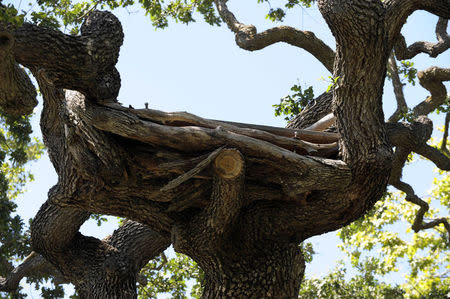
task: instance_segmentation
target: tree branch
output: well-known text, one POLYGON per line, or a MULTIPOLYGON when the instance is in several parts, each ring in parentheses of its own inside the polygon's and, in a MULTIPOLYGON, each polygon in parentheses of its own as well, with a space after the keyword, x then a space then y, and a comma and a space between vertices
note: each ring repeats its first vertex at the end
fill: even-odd
POLYGON ((406 193, 406 201, 413 203, 419 206, 419 210, 416 215, 415 219, 413 223, 412 228, 416 233, 422 230, 428 229, 443 224, 447 231, 449 240, 450 240, 450 224, 446 218, 435 219, 429 222, 424 222, 423 218, 425 214, 429 209, 429 205, 415 194, 413 188, 408 184, 398 180, 397 182, 393 182, 393 186, 402 191, 406 193))
POLYGON ((307 183, 301 186, 306 189, 313 188, 317 190, 323 188, 335 188, 335 184, 344 185, 349 174, 345 164, 339 161, 313 157, 302 156, 264 141, 230 132, 219 126, 215 129, 196 127, 174 127, 161 125, 134 117, 119 110, 92 107, 92 110, 86 109, 86 121, 98 129, 131 139, 137 140, 145 143, 154 144, 186 152, 192 152, 207 151, 224 145, 233 146, 247 155, 274 162, 282 160, 296 166, 298 174, 302 177, 299 183, 307 183), (334 183, 318 177, 313 178, 313 173, 317 172, 328 176, 334 183), (307 170, 306 175, 302 170, 307 170))
POLYGON ((407 46, 404 36, 400 34, 394 46, 395 48, 395 54, 397 58, 401 60, 410 59, 421 53, 425 53, 432 57, 436 57, 440 54, 446 51, 450 46, 450 37, 447 32, 448 19, 440 18, 439 19, 436 26, 436 35, 438 42, 434 43, 424 41, 420 41, 416 42, 409 46, 407 46))
POLYGON ((230 231, 229 227, 233 225, 240 212, 244 200, 243 196, 244 178, 244 160, 240 152, 234 149, 226 149, 221 151, 214 161, 213 166, 214 170, 213 181, 213 187, 210 204, 205 210, 206 220, 206 225, 216 234, 221 235, 227 231, 230 231))
POLYGON ((231 31, 235 33, 236 44, 243 49, 251 51, 259 50, 278 42, 284 42, 303 49, 309 52, 315 57, 326 67, 328 71, 333 72, 333 65, 335 52, 321 40, 316 37, 313 32, 299 30, 295 28, 287 26, 281 26, 270 29, 260 33, 257 33, 255 26, 243 24, 238 21, 232 12, 230 12, 226 4, 227 0, 214 0, 215 3, 220 16, 227 25, 231 31))
POLYGON ((413 148, 412 150, 417 153, 433 162, 439 169, 446 171, 450 171, 450 158, 445 155, 439 150, 438 149, 427 144, 421 144, 423 145, 413 148))
POLYGON ((413 123, 387 123, 387 133, 390 143, 394 146, 406 149, 417 153, 432 161, 442 170, 450 170, 450 158, 446 156, 439 150, 426 144, 431 136, 432 130, 432 122, 427 118, 422 116, 417 118, 413 123))
MULTIPOLYGON (((415 194, 413 188, 408 184, 401 181, 402 171, 409 154, 410 150, 402 146, 397 145, 394 157, 392 170, 390 175, 389 184, 406 193, 406 200, 419 206, 420 208, 416 215, 412 228, 416 233, 421 230, 428 229, 437 226, 442 223, 447 231, 450 239, 450 226, 448 220, 444 218, 435 219, 429 222, 424 222, 423 219, 425 214, 429 209, 429 205, 415 194)), ((450 160, 436 149, 425 144, 420 148, 424 148, 423 152, 419 149, 418 153, 432 160, 436 165, 442 169, 449 170, 450 168, 450 160), (438 156, 440 159, 436 159, 432 159, 434 155, 438 156), (445 161, 442 162, 447 165, 441 165, 440 158, 445 161), (428 154, 432 151, 431 155, 428 154)))
POLYGON ((50 276, 54 277, 54 281, 60 284, 68 282, 59 271, 39 254, 33 251, 30 255, 28 255, 20 265, 16 268, 5 278, 0 277, 0 291, 9 292, 13 292, 17 289, 22 278, 27 277, 34 276, 32 277, 41 276, 50 276))
POLYGON ((445 102, 447 95, 446 87, 442 82, 450 80, 450 68, 442 68, 434 66, 422 71, 421 70, 418 74, 419 83, 432 94, 425 100, 414 107, 413 112, 415 116, 426 115, 433 111, 445 102))
MULTIPOLYGON (((397 43, 400 36, 400 43, 403 44, 404 40, 402 42, 400 35, 400 31, 409 16, 416 10, 424 10, 445 19, 450 19, 450 2, 447 0, 388 0, 383 3, 386 11, 385 22, 387 27, 386 28, 389 34, 390 43, 392 46, 397 43)), ((405 59, 400 55, 401 59, 405 59)))
POLYGON ((148 263, 148 261, 156 257, 169 247, 171 242, 169 234, 164 235, 156 232, 147 226, 131 220, 127 220, 124 225, 115 230, 112 235, 102 240, 112 246, 134 261, 137 272, 148 263))
POLYGON ((92 11, 81 27, 81 36, 73 36, 41 26, 26 23, 12 32, 15 41, 13 49, 15 60, 35 72, 39 71, 44 74, 48 83, 56 87, 81 91, 86 95, 101 102, 108 102, 115 101, 120 87, 120 76, 115 67, 123 39, 122 28, 118 19, 111 12, 92 11))
POLYGON ((399 77, 398 70, 394 55, 392 52, 388 61, 388 66, 390 70, 391 78, 397 103, 397 109, 393 114, 388 120, 388 122, 396 122, 401 119, 402 115, 407 112, 408 108, 404 96, 403 89, 403 85, 399 77))

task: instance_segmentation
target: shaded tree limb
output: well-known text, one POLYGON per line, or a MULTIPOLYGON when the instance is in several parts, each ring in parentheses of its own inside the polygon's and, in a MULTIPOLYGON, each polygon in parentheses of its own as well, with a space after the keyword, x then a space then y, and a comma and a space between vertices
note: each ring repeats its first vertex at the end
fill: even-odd
POLYGON ((123 31, 119 21, 111 12, 97 11, 92 11, 81 27, 81 36, 73 36, 48 28, 27 23, 11 32, 14 41, 13 45, 14 59, 19 63, 36 73, 40 72, 42 77, 51 85, 56 87, 76 90, 80 91, 92 99, 101 102, 111 102, 115 101, 120 88, 120 76, 115 67, 123 39, 123 31))
POLYGON ((397 108, 395 112, 389 117, 388 122, 396 122, 401 119, 403 115, 407 112, 408 108, 405 99, 403 91, 403 85, 400 79, 398 70, 394 55, 392 52, 388 61, 388 66, 390 71, 392 83, 397 104, 397 108))
POLYGON ((234 15, 228 8, 226 4, 227 0, 215 0, 216 7, 222 20, 226 23, 230 30, 235 33, 236 44, 243 49, 251 51, 259 50, 278 42, 284 42, 303 49, 309 52, 321 62, 329 72, 333 72, 333 65, 335 52, 321 40, 315 36, 314 32, 306 31, 302 31, 292 27, 286 26, 281 26, 269 29, 260 33, 257 33, 256 27, 252 25, 247 25, 239 22, 234 15))
POLYGON ((419 41, 407 46, 404 36, 400 33, 394 47, 395 49, 395 54, 397 58, 401 60, 410 59, 421 53, 425 53, 432 57, 436 57, 440 54, 446 51, 450 46, 450 35, 448 35, 447 30, 448 19, 440 18, 439 19, 436 26, 436 36, 438 41, 434 43, 423 41, 419 41))
MULTIPOLYGON (((242 152, 248 155, 264 159, 275 161, 282 159, 291 163, 296 166, 302 177, 301 181, 309 181, 305 176, 301 169, 313 169, 319 172, 322 170, 330 175, 329 179, 333 180, 338 185, 345 185, 347 180, 341 180, 349 174, 345 164, 339 161, 313 157, 302 156, 264 141, 230 132, 219 126, 215 129, 196 127, 173 127, 160 125, 152 122, 142 120, 129 114, 117 110, 92 107, 92 111, 86 110, 86 121, 98 129, 116 134, 120 136, 151 144, 157 144, 170 148, 183 151, 207 151, 225 145, 236 147, 242 152), (336 179, 333 179, 333 172, 336 179)), ((315 181, 306 183, 302 188, 314 187, 316 189, 335 187, 330 185, 330 181, 324 181, 323 179, 310 177, 315 181)))
POLYGON ((419 83, 432 94, 425 100, 414 107, 413 110, 414 116, 426 115, 433 111, 437 108, 444 103, 447 97, 447 91, 445 86, 442 82, 450 80, 450 68, 442 68, 434 66, 422 71, 418 72, 419 83))
POLYGON ((20 281, 25 277, 47 276, 51 276, 54 278, 54 282, 58 284, 66 283, 68 282, 59 271, 39 254, 33 251, 25 258, 21 264, 17 267, 5 278, 0 277, 0 291, 9 292, 15 291, 19 286, 20 281))

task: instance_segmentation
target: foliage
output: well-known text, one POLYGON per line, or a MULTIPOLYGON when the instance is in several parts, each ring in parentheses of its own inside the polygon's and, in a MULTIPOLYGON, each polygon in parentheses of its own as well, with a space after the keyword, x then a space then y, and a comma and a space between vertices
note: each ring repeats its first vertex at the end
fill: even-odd
POLYGON ((414 62, 403 60, 402 60, 398 70, 399 72, 399 74, 403 74, 403 78, 407 80, 408 82, 414 86, 415 84, 415 80, 417 76, 417 70, 418 69, 414 68, 414 62))
POLYGON ((284 8, 272 8, 271 3, 269 0, 258 0, 258 3, 268 3, 270 8, 269 7, 269 11, 266 16, 266 19, 270 20, 273 22, 281 22, 283 21, 285 16, 286 16, 286 10, 294 8, 296 6, 308 8, 309 7, 316 1, 314 0, 291 0, 285 1, 284 8))
MULTIPOLYGON (((339 246, 350 257, 351 263, 354 267, 359 268, 369 263, 376 265, 371 271, 375 275, 385 275, 398 271, 401 264, 406 264, 409 270, 405 277, 405 283, 401 285, 406 298, 417 298, 432 293, 445 293, 450 285, 450 277, 444 273, 439 273, 440 269, 446 269, 450 267, 449 243, 445 229, 442 225, 435 227, 431 230, 421 231, 411 235, 411 226, 414 221, 417 212, 418 206, 405 201, 402 193, 387 193, 374 207, 368 214, 339 231, 338 235, 343 243, 339 246), (395 231, 395 228, 399 227, 401 222, 409 225, 403 230, 395 231)), ((435 180, 432 192, 433 199, 440 200, 441 204, 440 210, 432 204, 429 211, 425 214, 425 218, 435 217, 443 213, 448 214, 450 199, 449 195, 450 191, 449 175, 435 180)), ((431 197, 426 200, 431 205, 431 197)))
POLYGON ((193 283, 190 294, 191 298, 200 298, 202 290, 200 283, 203 278, 203 273, 196 263, 186 256, 178 253, 173 258, 167 259, 165 255, 161 255, 152 260, 142 269, 141 273, 147 280, 147 285, 138 287, 138 294, 139 298, 156 298, 158 294, 165 293, 172 295, 172 298, 187 298, 188 281, 193 283))
POLYGON ((345 278, 347 270, 341 261, 336 267, 336 268, 324 277, 319 279, 317 278, 306 279, 302 284, 300 291, 299 298, 312 299, 321 299, 336 298, 347 299, 362 298, 369 299, 384 298, 388 299, 403 298, 403 291, 397 286, 391 286, 388 284, 378 281, 371 270, 377 265, 370 264, 365 268, 358 269, 360 273, 347 280, 345 278))
MULTIPOLYGON (((15 263, 22 259, 30 252, 29 233, 24 230, 25 226, 23 221, 19 215, 14 215, 17 207, 15 201, 18 195, 24 192, 24 186, 26 182, 31 181, 34 177, 24 168, 27 162, 38 159, 43 153, 43 144, 37 140, 29 137, 32 132, 29 117, 12 117, 0 112, 0 161, 1 165, 0 180, 0 276, 4 276, 12 270, 15 263)), ((0 294, 0 298, 21 298, 20 290, 13 294, 0 294)))
POLYGON ((275 108, 275 116, 286 116, 283 118, 287 121, 290 121, 304 108, 314 99, 314 95, 313 90, 311 86, 303 91, 299 84, 296 84, 291 87, 291 91, 295 93, 286 96, 280 99, 280 104, 271 105, 275 108))
MULTIPOLYGON (((398 74, 403 76, 404 77, 399 79, 408 80, 406 81, 414 86, 415 86, 415 82, 417 78, 417 70, 414 66, 414 62, 407 60, 402 60, 401 62, 400 60, 400 64, 398 67, 398 74)), ((391 71, 388 67, 387 77, 390 79, 392 78, 391 71)))

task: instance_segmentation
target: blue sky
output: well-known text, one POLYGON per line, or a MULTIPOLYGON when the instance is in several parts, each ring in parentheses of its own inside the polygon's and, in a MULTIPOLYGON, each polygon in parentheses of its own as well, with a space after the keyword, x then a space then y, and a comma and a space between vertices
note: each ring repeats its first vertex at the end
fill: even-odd
MULTIPOLYGON (((167 29, 155 31, 149 19, 137 7, 115 12, 123 24, 125 37, 118 64, 122 79, 122 87, 118 100, 126 106, 143 107, 145 102, 149 102, 150 108, 168 111, 186 111, 208 118, 285 127, 285 121, 275 117, 272 105, 278 103, 280 98, 288 93, 291 86, 299 82, 304 88, 313 85, 316 96, 323 92, 329 83, 319 78, 327 78, 330 74, 313 56, 303 50, 284 44, 278 44, 256 52, 243 51, 234 44, 234 36, 226 26, 212 27, 199 20, 189 26, 173 23, 167 29)), ((18 200, 18 213, 25 218, 33 217, 46 198, 47 191, 56 182, 57 178, 47 157, 29 166, 37 179, 27 186, 28 192, 18 200)), ((335 265, 336 259, 344 257, 336 247, 338 241, 333 232, 325 235, 310 239, 317 253, 312 264, 307 267, 307 275, 323 275, 335 265)), ((286 23, 301 29, 312 31, 334 49, 334 39, 316 8, 306 10, 296 9, 287 15, 286 23)), ((257 5, 255 1, 230 1, 229 7, 241 22, 255 24, 259 31, 274 26, 263 18, 269 6, 257 5)), ((434 27, 438 18, 424 12, 416 12, 408 21, 404 29, 408 44, 419 39, 434 40, 434 27)), ((422 161, 409 166, 403 178, 415 186, 418 195, 425 195, 433 177, 433 164, 422 161)), ((421 54, 414 61, 419 70, 435 65, 448 66, 450 61, 450 52, 435 60, 421 54)), ((107 235, 115 228, 112 220, 108 225, 99 228, 93 223, 85 224, 82 228, 83 233, 100 237, 107 235)), ((427 97, 427 91, 417 85, 404 91, 409 107, 427 97)), ((386 118, 395 110, 395 102, 389 80, 387 81, 384 100, 386 118)), ((40 103, 33 121, 36 136, 40 136, 39 125, 40 103)), ((442 117, 433 119, 436 125, 444 123, 442 117)), ((397 275, 396 280, 402 279, 397 275)))

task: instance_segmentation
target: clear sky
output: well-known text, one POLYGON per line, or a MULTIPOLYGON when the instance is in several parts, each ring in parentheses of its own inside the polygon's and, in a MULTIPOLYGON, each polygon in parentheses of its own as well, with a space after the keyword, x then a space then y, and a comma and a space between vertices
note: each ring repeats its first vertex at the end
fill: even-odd
MULTIPOLYGON (((155 30, 139 8, 115 11, 124 26, 125 38, 118 64, 122 79, 122 88, 118 98, 123 105, 143 108, 145 102, 149 102, 150 108, 168 111, 186 111, 208 118, 285 127, 285 121, 275 117, 272 105, 278 103, 280 98, 289 93, 290 86, 299 82, 305 88, 312 85, 317 96, 330 84, 319 78, 327 78, 330 74, 313 56, 303 50, 284 44, 278 44, 256 52, 245 51, 235 46, 234 35, 226 26, 212 27, 199 20, 189 26, 173 23, 165 30, 155 30)), ((37 179, 27 186, 28 192, 18 200, 18 213, 26 219, 33 217, 46 198, 47 191, 58 180, 47 156, 29 166, 37 179)), ((310 239, 317 253, 312 264, 307 266, 307 275, 325 275, 335 264, 336 259, 344 257, 336 247, 339 242, 334 233, 330 233, 310 239)), ((316 7, 307 10, 295 9, 287 15, 286 23, 300 29, 312 31, 334 49, 334 40, 316 7)), ((229 1, 229 7, 241 22, 255 24, 260 31, 275 25, 264 18, 268 5, 257 5, 255 1, 229 1)), ((416 12, 409 20, 404 30, 408 44, 417 40, 435 40, 434 27, 438 18, 424 12, 416 12)), ((404 178, 415 186, 418 195, 425 195, 433 177, 432 164, 422 161, 407 168, 404 178)), ((435 65, 449 66, 450 56, 448 52, 435 61, 422 54, 414 61, 419 70, 435 65)), ((99 228, 94 223, 86 224, 81 228, 84 234, 102 237, 110 233, 114 228, 115 220, 99 228)), ((405 89, 405 96, 410 107, 427 96, 427 91, 418 85, 413 88, 405 89)), ((395 102, 389 80, 387 81, 384 99, 386 118, 395 110, 395 102)), ((35 135, 40 136, 39 125, 40 103, 33 121, 35 135)), ((443 123, 443 119, 434 119, 435 125, 443 123)))

